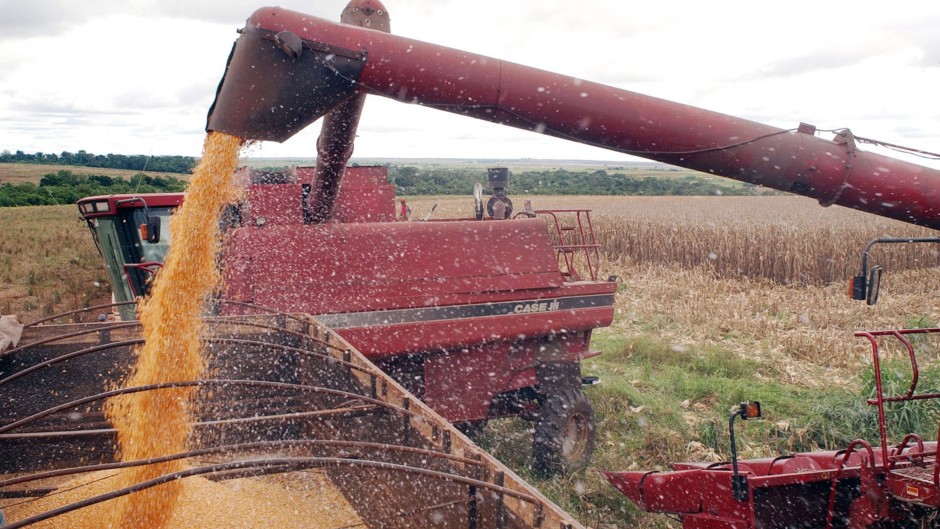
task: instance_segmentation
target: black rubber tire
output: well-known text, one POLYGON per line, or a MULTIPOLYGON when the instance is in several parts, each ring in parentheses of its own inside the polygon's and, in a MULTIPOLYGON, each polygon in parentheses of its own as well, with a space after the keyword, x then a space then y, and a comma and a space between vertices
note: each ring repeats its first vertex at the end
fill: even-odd
POLYGON ((472 439, 478 439, 483 433, 487 425, 486 419, 481 421, 467 422, 454 423, 454 426, 463 434, 472 439))
POLYGON ((536 424, 533 442, 533 454, 536 471, 545 476, 568 473, 583 469, 589 462, 595 446, 595 415, 590 402, 580 389, 569 389, 548 395, 542 404, 536 424))

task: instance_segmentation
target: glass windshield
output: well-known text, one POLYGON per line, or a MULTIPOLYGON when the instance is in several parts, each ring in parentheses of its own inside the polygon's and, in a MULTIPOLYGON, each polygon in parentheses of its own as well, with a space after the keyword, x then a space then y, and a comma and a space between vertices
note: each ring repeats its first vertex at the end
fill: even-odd
MULTIPOLYGON (((156 216, 160 218, 161 225, 160 230, 160 240, 155 243, 151 243, 144 240, 140 240, 141 262, 164 262, 171 242, 171 236, 169 223, 171 208, 149 208, 148 211, 151 217, 156 216)), ((143 209, 134 210, 134 219, 137 226, 147 223, 147 219, 143 209)))

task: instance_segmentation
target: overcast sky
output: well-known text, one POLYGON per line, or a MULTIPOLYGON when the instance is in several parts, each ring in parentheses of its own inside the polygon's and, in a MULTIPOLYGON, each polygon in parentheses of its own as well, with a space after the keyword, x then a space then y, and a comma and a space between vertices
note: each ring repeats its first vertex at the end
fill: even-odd
MULTIPOLYGON (((745 1, 529 0, 386 0, 394 33, 623 88, 789 129, 804 121, 826 129, 850 127, 857 135, 940 152, 940 4, 937 0, 828 2, 793 0, 787 2, 745 1)), ((0 150, 55 152, 84 150, 98 154, 200 155, 206 116, 238 28, 262 2, 239 0, 0 0, 0 150)), ((372 96, 367 102, 356 146, 356 157, 532 158, 626 160, 624 155, 372 96)), ((249 148, 247 156, 313 156, 318 123, 283 144, 266 143, 249 148)), ((336 21, 347 0, 284 0, 278 5, 336 21)))

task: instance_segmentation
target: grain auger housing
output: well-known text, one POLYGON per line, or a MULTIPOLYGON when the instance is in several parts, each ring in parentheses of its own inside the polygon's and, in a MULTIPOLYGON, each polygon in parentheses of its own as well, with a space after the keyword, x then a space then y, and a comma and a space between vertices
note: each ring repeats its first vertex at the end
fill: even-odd
POLYGON ((862 140, 843 128, 831 140, 816 136, 816 126, 803 123, 786 130, 567 76, 351 25, 335 23, 280 8, 268 7, 257 10, 248 20, 233 51, 208 119, 207 129, 255 140, 283 141, 342 103, 362 94, 375 94, 608 149, 815 198, 824 206, 836 204, 924 226, 940 228, 940 171, 858 149, 862 140))

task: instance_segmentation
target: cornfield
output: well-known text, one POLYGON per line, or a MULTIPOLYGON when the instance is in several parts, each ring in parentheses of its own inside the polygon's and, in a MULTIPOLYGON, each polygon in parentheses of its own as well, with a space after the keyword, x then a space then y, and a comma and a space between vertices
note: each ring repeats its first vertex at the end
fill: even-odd
MULTIPOLYGON (((653 207, 620 215, 598 215, 594 223, 596 235, 607 257, 612 260, 628 258, 635 263, 677 265, 685 268, 703 266, 720 278, 766 278, 782 284, 800 284, 823 285, 845 281, 860 270, 861 253, 869 241, 881 237, 926 237, 935 235, 931 230, 884 219, 858 218, 862 213, 846 210, 824 215, 804 208, 808 204, 778 197, 767 200, 762 197, 747 198, 755 204, 737 204, 730 198, 689 204, 697 207, 678 210, 665 201, 653 207), (717 214, 710 209, 717 206, 732 206, 728 211, 717 214), (800 211, 806 214, 800 218, 776 220, 800 211)), ((893 271, 932 267, 940 264, 938 245, 876 246, 872 252, 871 261, 893 271)))
MULTIPOLYGON (((880 237, 934 237, 936 231, 840 207, 823 208, 811 199, 799 197, 614 197, 581 196, 577 197, 528 197, 536 209, 591 208, 594 232, 608 261, 693 268, 705 267, 717 278, 768 279, 781 284, 824 285, 843 282, 859 272, 862 252, 868 242, 880 237)), ((870 262, 883 266, 887 272, 940 266, 940 244, 875 246, 870 262)), ((451 216, 469 216, 472 209, 471 198, 422 198, 409 200, 417 219, 423 218, 433 204, 437 204, 433 218, 451 216)), ((514 197, 516 211, 522 210, 522 197, 514 197)))

